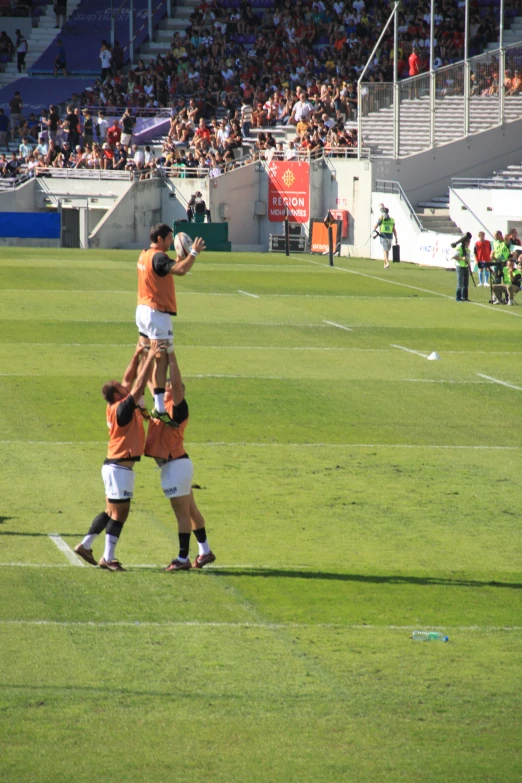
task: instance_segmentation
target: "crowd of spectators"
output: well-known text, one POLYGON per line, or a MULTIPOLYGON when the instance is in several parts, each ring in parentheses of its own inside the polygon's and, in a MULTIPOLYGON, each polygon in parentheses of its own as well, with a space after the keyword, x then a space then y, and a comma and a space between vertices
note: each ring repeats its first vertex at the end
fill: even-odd
MULTIPOLYGON (((378 0, 244 0, 230 9, 216 0, 202 0, 192 13, 184 35, 174 34, 168 50, 146 63, 142 58, 131 69, 124 69, 124 51, 117 40, 113 47, 103 40, 100 51, 100 77, 79 96, 62 121, 52 109, 17 126, 16 134, 38 141, 38 131, 46 131, 62 151, 50 165, 87 166, 93 168, 127 167, 130 163, 112 159, 110 153, 120 154, 117 147, 103 137, 103 117, 125 112, 122 122, 127 124, 121 145, 128 159, 133 117, 169 106, 171 117, 170 129, 158 162, 174 170, 205 169, 216 175, 243 155, 246 139, 254 155, 266 158, 291 156, 321 150, 344 153, 357 145, 357 134, 350 126, 357 117, 357 80, 390 13, 391 5, 378 0), (295 136, 281 148, 270 129, 278 125, 295 126, 295 136), (62 135, 63 146, 52 135, 62 135), (78 142, 82 157, 77 161, 78 142), (87 107, 82 113, 76 106, 87 107)), ((407 0, 400 6, 398 68, 400 78, 417 73, 429 69, 430 27, 430 3, 407 0)), ((438 0, 435 9, 435 67, 440 67, 463 58, 464 0, 438 0)), ((470 43, 472 53, 497 37, 495 13, 491 7, 482 12, 477 0, 471 0, 470 43)), ((372 82, 390 82, 393 77, 393 36, 391 27, 372 63, 368 77, 372 82)), ((486 94, 495 88, 495 73, 488 72, 488 81, 472 84, 472 94, 486 94)), ((506 74, 507 94, 517 94, 522 88, 521 74, 506 74)), ((522 0, 506 0, 506 8, 518 7, 522 0)), ((0 48, 10 46, 1 33, 0 48)))

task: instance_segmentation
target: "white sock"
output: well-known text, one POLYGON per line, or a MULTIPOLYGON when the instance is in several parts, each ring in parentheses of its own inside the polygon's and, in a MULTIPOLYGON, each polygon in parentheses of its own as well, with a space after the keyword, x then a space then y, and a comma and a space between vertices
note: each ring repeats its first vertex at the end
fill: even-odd
POLYGON ((164 393, 159 393, 161 394, 154 393, 154 405, 156 409, 159 413, 165 413, 166 411, 164 400, 164 393))
POLYGON ((117 537, 106 534, 104 555, 103 556, 106 561, 109 562, 115 559, 115 549, 119 539, 117 537))
POLYGON ((178 556, 176 559, 181 562, 186 562, 190 559, 189 558, 185 558, 178 556))
POLYGON ((208 542, 208 540, 206 540, 206 541, 202 543, 198 542, 199 555, 205 555, 209 554, 211 550, 210 549, 208 542))
POLYGON ((142 395, 138 403, 139 407, 144 408, 146 407, 145 399, 144 395, 142 395))
POLYGON ((82 543, 83 547, 88 550, 91 550, 92 548, 93 543, 97 537, 97 534, 87 534, 82 541, 82 543))

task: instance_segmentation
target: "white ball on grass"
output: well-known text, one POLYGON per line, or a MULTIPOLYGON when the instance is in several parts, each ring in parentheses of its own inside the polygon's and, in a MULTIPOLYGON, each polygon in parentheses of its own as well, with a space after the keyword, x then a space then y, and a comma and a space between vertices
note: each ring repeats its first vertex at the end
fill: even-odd
POLYGON ((187 234, 183 232, 180 232, 175 235, 174 240, 174 248, 178 257, 182 259, 185 259, 191 251, 193 242, 192 238, 187 234))

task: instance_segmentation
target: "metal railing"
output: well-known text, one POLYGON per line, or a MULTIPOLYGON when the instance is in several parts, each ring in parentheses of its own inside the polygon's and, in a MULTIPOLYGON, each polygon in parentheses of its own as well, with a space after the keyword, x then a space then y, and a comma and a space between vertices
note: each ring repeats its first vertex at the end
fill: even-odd
POLYGON ((522 173, 519 178, 515 175, 511 178, 508 176, 488 178, 456 178, 452 179, 452 189, 493 189, 497 188, 506 189, 513 189, 522 190, 522 173))
POLYGON ((400 183, 396 181, 376 180, 375 183, 375 192, 387 194, 399 195, 400 199, 405 203, 408 208, 410 214, 410 218, 417 224, 421 231, 425 231, 425 230, 419 217, 413 208, 409 200, 400 183))
POLYGON ((473 217, 492 238, 494 238, 494 233, 489 229, 487 227, 463 199, 460 195, 454 188, 452 180, 452 186, 450 189, 450 197, 452 192, 456 196, 463 206, 473 217))
POLYGON ((522 44, 513 44, 422 74, 393 83, 361 82, 358 97, 360 136, 359 155, 365 147, 371 148, 373 157, 402 157, 433 148, 522 118, 522 83, 518 85, 518 75, 522 70, 522 44))

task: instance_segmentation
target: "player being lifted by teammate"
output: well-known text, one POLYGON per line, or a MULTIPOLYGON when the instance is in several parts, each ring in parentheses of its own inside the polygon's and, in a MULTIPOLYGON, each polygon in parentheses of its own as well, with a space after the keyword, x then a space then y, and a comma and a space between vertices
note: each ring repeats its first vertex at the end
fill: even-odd
MULTIPOLYGON (((199 238, 194 239, 191 250, 185 258, 179 257, 172 259, 166 254, 173 242, 172 229, 166 224, 157 224, 150 229, 150 247, 141 253, 138 262, 138 303, 136 313, 136 324, 145 344, 150 340, 165 341, 168 345, 168 351, 173 352, 173 331, 172 318, 177 312, 175 287, 173 275, 184 276, 190 271, 198 254, 205 249, 204 241, 199 238)), ((170 426, 174 425, 165 407, 165 390, 168 361, 166 352, 162 352, 158 354, 153 372, 153 385, 154 407, 150 416, 170 426)))
POLYGON ((107 424, 109 428, 109 441, 107 457, 102 468, 102 476, 105 488, 105 510, 94 519, 88 533, 74 551, 87 562, 110 571, 124 571, 123 567, 115 557, 115 550, 124 524, 128 516, 133 495, 135 478, 133 470, 134 465, 144 453, 145 433, 140 402, 148 382, 156 351, 163 346, 153 339, 150 343, 150 351, 144 352, 143 346, 139 342, 121 383, 113 379, 103 386, 102 393, 107 403, 107 424), (93 555, 92 546, 95 539, 106 529, 104 556, 97 562, 93 555), (142 354, 146 357, 139 363, 142 354))
POLYGON ((184 448, 184 435, 189 413, 178 365, 174 353, 168 353, 168 359, 171 383, 166 385, 165 403, 170 418, 177 425, 176 429, 166 425, 159 419, 150 419, 145 447, 145 455, 154 458, 161 469, 161 485, 165 496, 169 499, 178 523, 179 554, 165 570, 170 571, 188 570, 193 567, 200 568, 215 561, 215 556, 210 549, 207 539, 205 521, 196 504, 192 489, 193 465, 184 448), (198 543, 199 553, 192 565, 189 556, 190 532, 193 531, 198 543))

